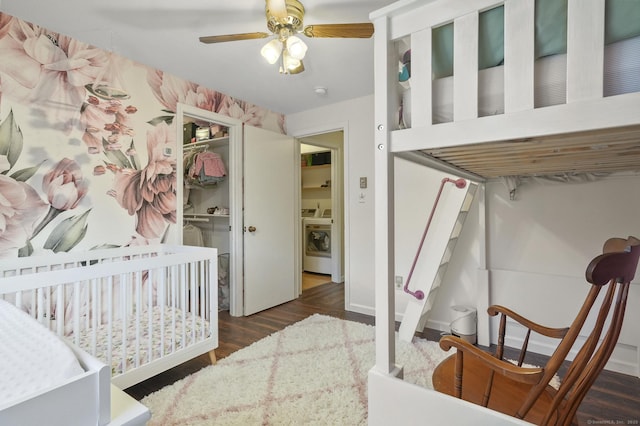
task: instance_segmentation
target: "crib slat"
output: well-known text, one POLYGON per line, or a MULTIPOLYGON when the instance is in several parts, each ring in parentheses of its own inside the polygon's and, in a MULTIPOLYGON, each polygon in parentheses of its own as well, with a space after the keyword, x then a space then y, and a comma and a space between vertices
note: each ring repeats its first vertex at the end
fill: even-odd
POLYGON ((138 367, 140 364, 140 357, 141 335, 142 328, 141 327, 141 318, 142 312, 141 307, 143 306, 142 301, 142 283, 141 274, 136 272, 135 291, 135 315, 134 319, 135 323, 135 343, 134 341, 135 358, 134 356, 135 367, 138 367))
POLYGON ((431 65, 432 49, 432 31, 430 28, 411 34, 411 93, 412 93, 410 105, 411 117, 411 127, 415 127, 426 126, 432 124, 432 69, 431 65))
MULTIPOLYGON (((80 314, 81 316, 80 307, 81 306, 80 301, 80 282, 77 281, 73 283, 73 307, 74 305, 73 314, 73 327, 75 342, 76 345, 79 345, 80 327, 80 314)), ((64 322, 64 312, 62 312, 63 318, 59 319, 64 322)))
POLYGON ((153 339, 153 315, 152 317, 153 312, 151 308, 153 306, 152 295, 152 284, 155 278, 155 270, 151 268, 148 272, 147 285, 147 319, 148 323, 147 328, 147 333, 148 337, 147 342, 147 358, 146 362, 152 362, 153 343, 152 345, 153 339))
POLYGON ((171 278, 171 294, 170 298, 171 316, 171 353, 175 352, 176 348, 176 318, 177 296, 177 282, 179 279, 179 274, 178 272, 179 268, 176 264, 171 267, 172 280, 171 278))
POLYGON ((190 293, 191 305, 189 309, 191 320, 191 334, 189 342, 195 342, 195 334, 196 328, 195 319, 197 312, 197 299, 198 295, 197 291, 196 282, 199 271, 198 265, 202 262, 195 262, 191 264, 191 270, 190 289, 190 293))
POLYGON ((505 113, 534 109, 534 86, 535 12, 535 1, 507 0, 504 5, 505 21, 504 39, 505 59, 504 65, 505 75, 505 113))
POLYGON ((158 306, 160 310, 160 335, 159 350, 160 352, 159 357, 162 357, 165 353, 165 347, 166 343, 165 340, 166 330, 165 323, 166 325, 165 312, 165 298, 164 291, 166 283, 167 271, 164 267, 158 277, 157 288, 157 300, 155 306, 158 306))
POLYGON ((92 297, 91 308, 91 336, 90 334, 91 344, 90 351, 92 354, 96 354, 97 336, 97 332, 99 321, 99 314, 101 306, 102 308, 100 295, 101 289, 99 283, 97 279, 90 280, 91 286, 92 297))
POLYGON ((127 350, 128 346, 127 342, 128 326, 127 317, 128 319, 127 296, 128 278, 131 274, 121 274, 119 282, 120 300, 119 304, 120 306, 119 313, 117 317, 121 322, 121 328, 122 332, 121 341, 121 356, 120 354, 122 374, 127 371, 127 350))
POLYGON ((478 114, 478 38, 479 15, 477 11, 463 16, 454 20, 454 111, 454 121, 476 118, 478 114))
POLYGON ((603 94, 604 30, 605 0, 568 0, 567 42, 567 103, 578 101, 601 98, 603 94))

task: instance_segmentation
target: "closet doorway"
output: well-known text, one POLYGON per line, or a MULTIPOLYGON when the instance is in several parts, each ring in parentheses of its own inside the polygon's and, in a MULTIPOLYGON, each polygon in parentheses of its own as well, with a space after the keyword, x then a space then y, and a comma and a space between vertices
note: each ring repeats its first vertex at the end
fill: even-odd
MULTIPOLYGON (((232 316, 248 315, 294 299, 298 296, 297 284, 300 271, 294 257, 299 248, 296 237, 297 184, 291 177, 296 175, 295 167, 299 164, 295 156, 297 146, 294 139, 285 135, 245 125, 238 120, 191 106, 179 104, 177 114, 178 145, 177 156, 184 161, 177 161, 177 174, 179 181, 176 190, 178 200, 177 215, 179 226, 174 241, 185 243, 183 222, 210 232, 210 238, 203 234, 202 243, 219 249, 219 254, 228 253, 228 257, 219 259, 219 268, 228 266, 228 309, 232 316), (185 197, 185 155, 193 149, 219 154, 226 168, 226 178, 211 186, 195 182, 196 187, 190 189, 189 197, 185 197), (183 136, 188 123, 194 123, 195 130, 203 132, 204 136, 183 136)), ((218 291, 219 301, 225 297, 224 291, 218 291)))
POLYGON ((344 283, 344 261, 343 180, 343 154, 344 134, 343 130, 336 130, 297 138, 300 144, 301 162, 300 202, 301 208, 301 260, 302 268, 301 291, 315 286, 321 283, 333 282, 344 283))

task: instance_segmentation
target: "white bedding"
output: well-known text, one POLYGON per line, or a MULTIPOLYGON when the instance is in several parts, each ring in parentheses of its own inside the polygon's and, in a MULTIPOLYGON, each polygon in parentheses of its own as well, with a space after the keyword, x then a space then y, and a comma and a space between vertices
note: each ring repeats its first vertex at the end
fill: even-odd
MULTIPOLYGON (((143 363, 160 358, 194 343, 191 338, 194 331, 197 339, 202 339, 202 330, 206 330, 205 337, 209 337, 211 332, 210 324, 198 316, 185 312, 183 321, 183 312, 176 308, 164 307, 153 307, 151 318, 152 329, 150 334, 148 309, 142 309, 138 324, 133 313, 127 320, 125 328, 121 319, 115 319, 112 326, 111 353, 109 349, 109 331, 106 326, 98 327, 94 343, 91 331, 87 329, 80 333, 78 346, 88 353, 94 356, 111 367, 112 376, 116 376, 132 369, 143 363), (127 331, 125 338, 127 347, 123 347, 123 332, 124 327, 127 331), (138 352, 135 351, 137 337, 140 341, 140 348, 138 352), (108 358, 109 353, 113 356, 110 363, 108 358), (153 336, 149 344, 149 335, 153 336), (125 358, 127 363, 122 363, 125 358)), ((69 335, 68 339, 74 342, 74 335, 69 335)))
MULTIPOLYGON (((612 96, 625 93, 640 92, 640 37, 635 37, 605 46, 604 59, 604 96, 612 96)), ((566 55, 559 54, 542 58, 536 61, 535 66, 534 98, 536 108, 566 103, 566 55)), ((498 66, 478 71, 478 116, 486 116, 504 113, 504 66, 498 66)), ((445 77, 433 80, 433 123, 449 122, 453 120, 453 77, 445 77)), ((410 117, 405 117, 405 123, 410 124, 410 117)))
POLYGON ((7 302, 0 299, 0 410, 12 405, 37 393, 57 386, 76 376, 85 372, 72 351, 61 339, 24 312, 7 302))

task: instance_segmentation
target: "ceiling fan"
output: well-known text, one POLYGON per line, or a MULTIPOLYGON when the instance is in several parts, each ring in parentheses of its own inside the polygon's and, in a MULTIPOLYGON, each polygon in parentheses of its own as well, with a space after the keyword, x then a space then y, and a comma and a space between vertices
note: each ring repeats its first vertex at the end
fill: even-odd
POLYGON ((307 45, 296 34, 301 34, 310 38, 370 38, 373 34, 374 26, 370 23, 323 24, 303 26, 305 10, 301 2, 297 0, 267 0, 265 9, 267 22, 267 27, 271 33, 261 32, 242 33, 214 36, 205 36, 198 39, 203 43, 215 43, 273 37, 261 50, 261 55, 271 64, 275 64, 280 58, 280 74, 297 74, 304 71, 303 59, 307 50, 307 45))

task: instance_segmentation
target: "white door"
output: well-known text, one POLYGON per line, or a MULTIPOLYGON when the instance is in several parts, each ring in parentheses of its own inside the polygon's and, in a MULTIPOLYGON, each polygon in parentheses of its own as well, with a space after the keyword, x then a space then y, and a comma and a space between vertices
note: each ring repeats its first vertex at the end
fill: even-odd
POLYGON ((245 125, 244 130, 244 188, 243 192, 244 218, 244 315, 249 315, 297 298, 295 272, 296 243, 297 206, 297 177, 294 167, 299 167, 299 161, 295 160, 294 139, 288 136, 245 125))

